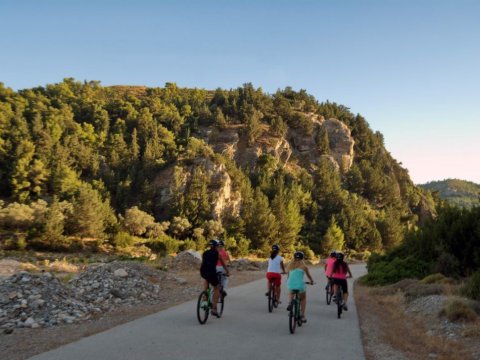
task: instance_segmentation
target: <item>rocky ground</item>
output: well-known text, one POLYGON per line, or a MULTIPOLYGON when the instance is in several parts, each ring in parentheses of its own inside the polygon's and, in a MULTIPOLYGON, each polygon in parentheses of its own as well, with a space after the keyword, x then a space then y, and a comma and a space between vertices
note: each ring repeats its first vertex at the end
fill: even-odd
POLYGON ((455 288, 449 285, 433 284, 423 284, 415 280, 404 280, 399 283, 385 287, 371 288, 356 284, 355 295, 359 316, 365 352, 367 360, 396 360, 425 359, 454 360, 458 359, 467 360, 480 359, 480 319, 468 321, 463 320, 451 321, 441 314, 448 301, 455 297, 455 288))
MULTIPOLYGON (((36 266, 34 272, 24 271, 25 266, 20 262, 8 259, 0 260, 0 351, 2 359, 23 359, 134 319, 191 299, 199 293, 201 286, 198 270, 201 259, 196 252, 184 252, 173 258, 166 258, 152 266, 137 262, 116 262, 92 264, 76 274, 55 273, 39 270, 36 266)), ((241 259, 232 263, 230 286, 234 286, 263 277, 265 272, 264 263, 241 259)))

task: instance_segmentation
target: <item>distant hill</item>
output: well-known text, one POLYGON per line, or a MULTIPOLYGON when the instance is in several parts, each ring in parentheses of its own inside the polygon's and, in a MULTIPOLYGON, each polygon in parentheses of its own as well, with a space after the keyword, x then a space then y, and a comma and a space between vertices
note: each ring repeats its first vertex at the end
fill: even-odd
POLYGON ((470 208, 474 205, 479 205, 480 203, 479 199, 480 195, 480 185, 473 182, 456 179, 447 179, 442 181, 433 181, 419 186, 427 190, 434 191, 438 191, 440 198, 446 200, 450 203, 457 206, 470 208))

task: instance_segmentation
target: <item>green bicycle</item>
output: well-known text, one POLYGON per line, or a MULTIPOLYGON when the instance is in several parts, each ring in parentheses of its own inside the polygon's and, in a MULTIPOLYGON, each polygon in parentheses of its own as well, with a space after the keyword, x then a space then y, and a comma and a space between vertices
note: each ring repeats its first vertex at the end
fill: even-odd
MULTIPOLYGON (((209 316, 211 309, 213 308, 212 303, 213 295, 214 291, 213 286, 209 285, 208 289, 201 292, 198 298, 197 305, 197 318, 200 324, 205 324, 209 316)), ((220 294, 217 306, 218 317, 221 317, 223 313, 225 301, 224 290, 222 285, 220 288, 220 294)), ((219 283, 222 284, 222 277, 226 275, 220 272, 216 274, 219 278, 219 283)))
MULTIPOLYGON (((299 290, 293 290, 293 299, 290 305, 289 316, 289 329, 291 334, 294 334, 297 324, 300 328, 303 324, 303 320, 301 315, 300 292, 299 290)), ((313 283, 309 282, 304 282, 307 284, 313 285, 313 283)))

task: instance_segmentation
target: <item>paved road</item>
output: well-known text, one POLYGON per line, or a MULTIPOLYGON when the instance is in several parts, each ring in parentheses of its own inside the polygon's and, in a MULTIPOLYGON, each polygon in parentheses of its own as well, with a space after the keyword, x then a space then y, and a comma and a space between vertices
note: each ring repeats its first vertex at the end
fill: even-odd
MULTIPOLYGON (((349 311, 344 313, 341 319, 337 319, 335 306, 326 306, 324 292, 325 282, 321 269, 316 269, 312 274, 317 284, 308 288, 307 323, 301 327, 292 336, 289 332, 286 305, 286 293, 282 293, 283 303, 272 313, 268 313, 265 291, 265 280, 260 280, 230 289, 225 306, 224 316, 220 319, 210 317, 205 325, 200 325, 196 318, 196 301, 191 301, 86 338, 32 358, 38 360, 90 360, 94 359, 105 360, 195 359, 199 360, 226 359, 230 360, 245 359, 253 360, 288 359, 310 359, 363 360, 364 356, 360 335, 356 309, 352 296, 349 301, 349 311)), ((353 265, 352 270, 354 277, 362 276, 366 271, 363 265, 353 265)), ((352 294, 352 281, 349 281, 349 289, 352 294)))

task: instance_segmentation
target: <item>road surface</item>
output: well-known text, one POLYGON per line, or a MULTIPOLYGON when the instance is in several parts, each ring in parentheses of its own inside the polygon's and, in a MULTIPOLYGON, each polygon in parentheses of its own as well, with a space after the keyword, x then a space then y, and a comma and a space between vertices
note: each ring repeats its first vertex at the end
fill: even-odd
MULTIPOLYGON (((290 334, 288 326, 286 291, 282 293, 282 304, 271 313, 268 312, 267 300, 264 294, 266 290, 266 280, 260 280, 229 289, 223 317, 219 319, 210 316, 205 325, 199 325, 196 316, 196 301, 191 301, 119 326, 31 358, 35 360, 159 360, 184 359, 209 360, 216 359, 235 360, 239 359, 260 360, 312 359, 359 360, 364 359, 356 308, 351 295, 349 301, 349 312, 344 312, 341 319, 337 319, 335 304, 327 306, 325 300, 325 286, 326 282, 321 269, 316 269, 311 272, 316 284, 307 288, 307 323, 297 329, 294 335, 290 334)), ((364 265, 352 265, 351 269, 355 278, 367 273, 364 265)), ((349 279, 349 292, 353 293, 353 281, 349 279)), ((286 289, 284 277, 282 289, 286 289)))

